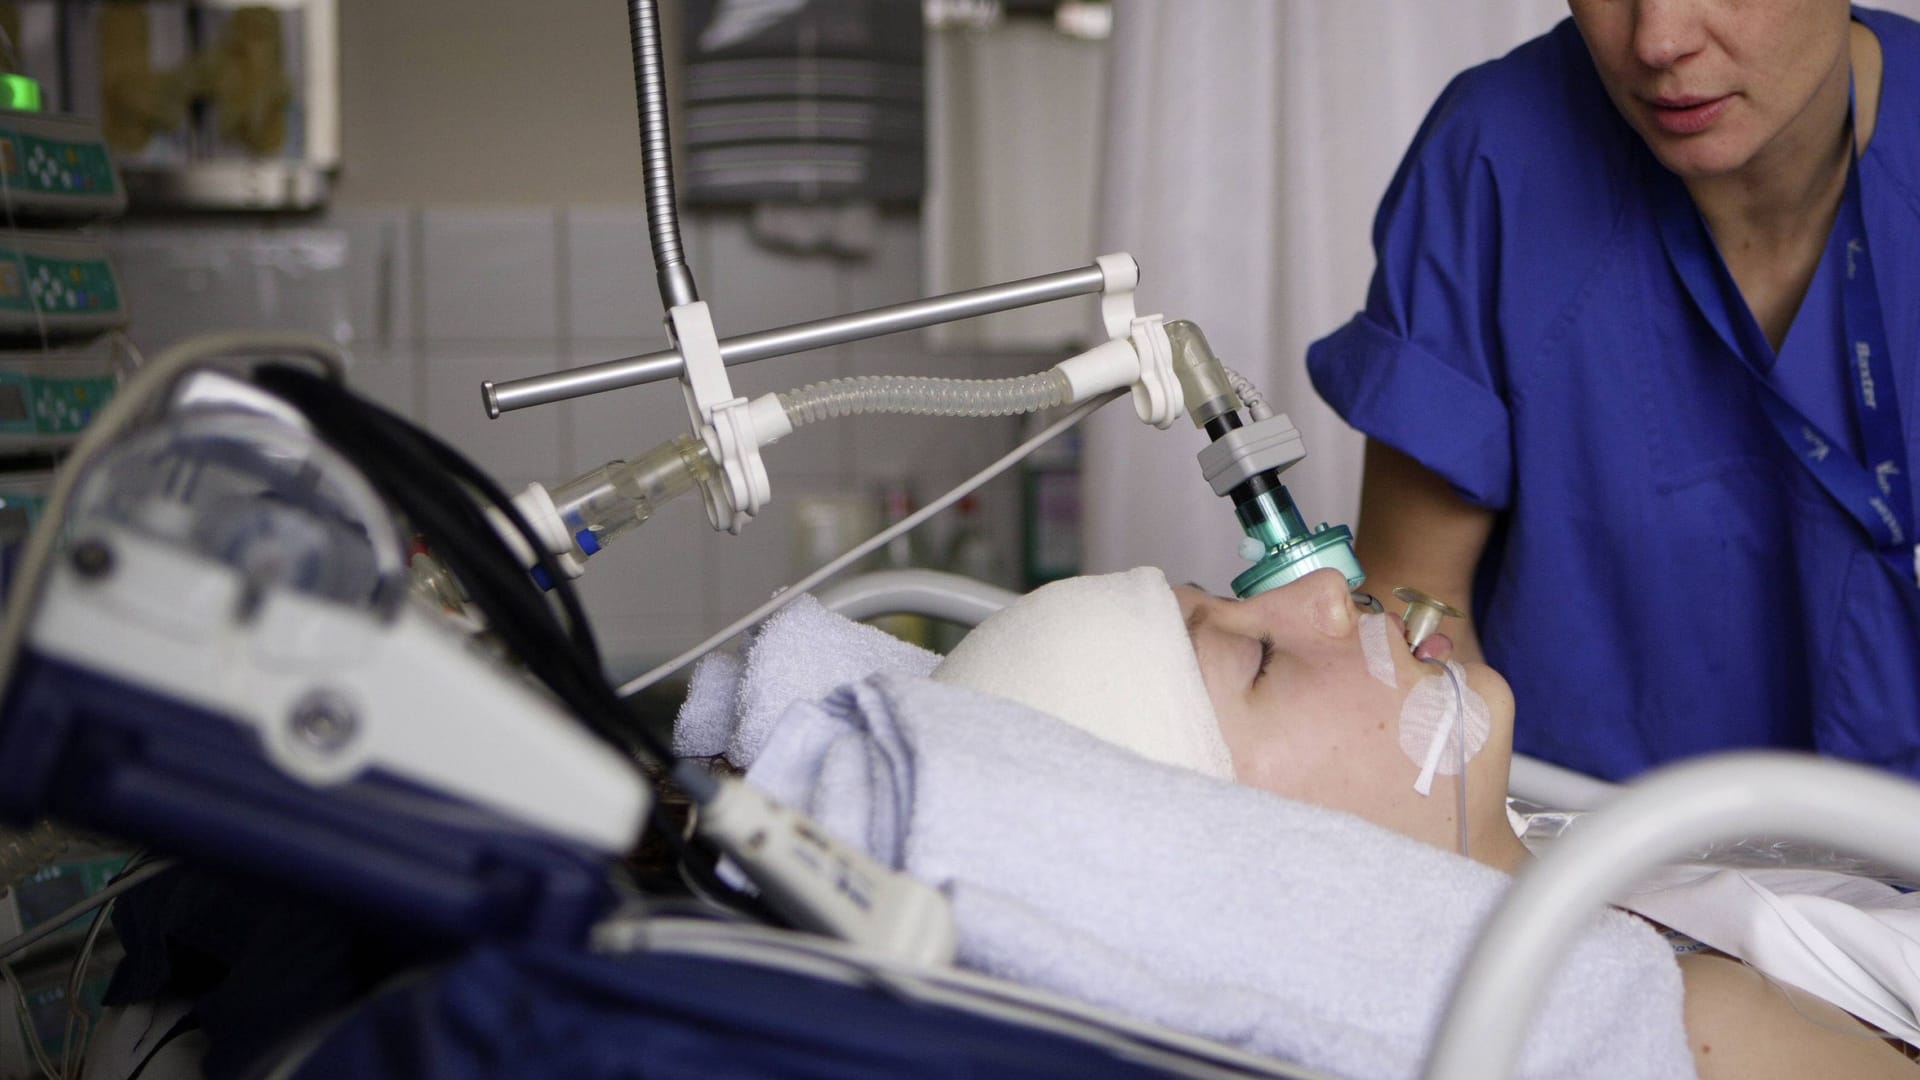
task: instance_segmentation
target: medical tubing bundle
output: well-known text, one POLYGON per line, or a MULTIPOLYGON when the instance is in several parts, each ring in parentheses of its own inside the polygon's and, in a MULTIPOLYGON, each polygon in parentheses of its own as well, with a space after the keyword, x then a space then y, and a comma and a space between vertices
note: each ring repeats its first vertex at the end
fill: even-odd
POLYGON ((339 449, 433 546, 434 553, 454 572, 510 653, 575 712, 594 733, 625 754, 638 749, 664 765, 673 759, 658 737, 633 724, 606 691, 597 646, 579 600, 546 552, 535 549, 557 584, 553 592, 565 616, 565 626, 494 529, 470 491, 495 507, 531 540, 533 530, 493 481, 451 447, 405 420, 357 396, 340 385, 291 368, 271 364, 257 374, 259 384, 297 407, 325 440, 339 449))
POLYGON ((1072 388, 1066 375, 1055 368, 1029 375, 997 379, 969 380, 936 377, 892 375, 858 376, 812 384, 776 396, 793 427, 830 418, 873 413, 978 418, 1017 415, 1061 406, 1072 402, 1072 388))
MULTIPOLYGON (((604 676, 588 622, 568 579, 558 569, 551 554, 534 546, 541 565, 546 568, 569 625, 563 629, 550 603, 496 531, 471 492, 504 514, 532 544, 532 528, 493 481, 451 447, 405 420, 328 381, 289 368, 269 367, 258 373, 259 383, 292 403, 426 535, 436 553, 457 576, 506 648, 592 732, 625 756, 638 755, 661 766, 696 804, 712 799, 715 782, 694 763, 678 761, 662 738, 637 722, 604 676)), ((737 892, 689 857, 689 845, 661 799, 649 800, 650 824, 678 861, 706 877, 710 891, 731 896, 737 892)))

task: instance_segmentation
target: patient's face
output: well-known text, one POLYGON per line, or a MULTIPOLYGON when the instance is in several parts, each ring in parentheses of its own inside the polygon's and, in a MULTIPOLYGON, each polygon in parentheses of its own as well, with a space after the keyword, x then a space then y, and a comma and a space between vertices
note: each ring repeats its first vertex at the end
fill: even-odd
MULTIPOLYGON (((1360 616, 1341 574, 1324 570, 1245 601, 1224 599, 1187 585, 1174 589, 1191 632, 1203 677, 1240 781, 1288 797, 1350 812, 1381 825, 1447 849, 1458 850, 1454 776, 1436 776, 1428 797, 1412 790, 1421 768, 1400 746, 1402 709, 1418 681, 1439 674, 1439 668, 1415 659, 1406 646, 1399 616, 1387 616, 1393 686, 1370 672, 1362 642, 1360 616)), ((1513 701, 1504 679, 1485 665, 1467 664, 1466 685, 1487 700, 1491 732, 1485 744, 1468 764, 1469 821, 1478 857, 1482 830, 1506 829, 1504 803, 1511 752, 1513 701)))

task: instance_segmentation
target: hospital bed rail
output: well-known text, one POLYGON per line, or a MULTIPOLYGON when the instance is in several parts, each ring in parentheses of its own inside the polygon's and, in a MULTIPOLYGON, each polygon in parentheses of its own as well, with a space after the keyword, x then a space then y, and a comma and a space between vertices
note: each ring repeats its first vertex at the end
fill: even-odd
POLYGON ((1626 786, 1605 810, 1524 871, 1489 921, 1467 962, 1438 1031, 1426 1074, 1429 1080, 1472 1080, 1509 1074, 1526 1030, 1529 1012, 1514 1003, 1536 1001, 1548 977, 1588 919, 1610 898, 1662 864, 1680 859, 1705 844, 1756 832, 1858 852, 1920 880, 1920 785, 1867 766, 1777 752, 1740 752, 1662 768, 1626 786))

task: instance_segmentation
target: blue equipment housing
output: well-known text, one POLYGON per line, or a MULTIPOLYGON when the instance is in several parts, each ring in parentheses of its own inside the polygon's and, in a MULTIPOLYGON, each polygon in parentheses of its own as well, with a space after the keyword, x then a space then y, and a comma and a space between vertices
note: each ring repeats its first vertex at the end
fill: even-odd
POLYGON ((366 916, 387 920, 449 942, 505 939, 576 943, 613 902, 604 856, 573 848, 468 804, 455 802, 378 771, 323 789, 293 779, 265 758, 258 737, 230 719, 28 649, 18 657, 0 711, 0 816, 22 823, 47 815, 131 839, 252 877, 268 877, 366 916))

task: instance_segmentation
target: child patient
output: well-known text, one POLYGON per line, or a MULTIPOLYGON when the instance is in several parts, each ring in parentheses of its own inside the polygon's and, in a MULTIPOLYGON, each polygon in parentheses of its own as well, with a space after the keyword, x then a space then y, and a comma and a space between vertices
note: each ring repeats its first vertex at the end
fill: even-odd
MULTIPOLYGON (((1058 582, 1036 591, 979 625, 934 672, 934 679, 1016 700, 1150 758, 1348 813, 1434 846, 1459 851, 1457 739, 1465 737, 1467 855, 1511 873, 1530 858, 1507 821, 1505 802, 1511 754, 1513 698, 1502 676, 1484 664, 1453 664, 1450 644, 1437 635, 1410 651, 1398 616, 1362 612, 1340 574, 1326 569, 1245 601, 1220 598, 1193 586, 1170 587, 1157 569, 1058 582), (1454 708, 1457 675, 1465 718, 1454 708)), ((1903 1053, 1824 1001, 1778 985, 1725 956, 1697 952, 1677 959, 1686 989, 1685 1021, 1697 1069, 1702 1077, 1920 1077, 1903 1053)))

